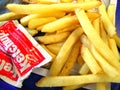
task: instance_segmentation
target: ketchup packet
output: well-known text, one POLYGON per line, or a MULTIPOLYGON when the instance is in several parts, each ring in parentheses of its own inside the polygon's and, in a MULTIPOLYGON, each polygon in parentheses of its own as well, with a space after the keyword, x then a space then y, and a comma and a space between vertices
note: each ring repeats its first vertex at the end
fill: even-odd
POLYGON ((33 68, 42 66, 43 65, 47 63, 51 60, 51 56, 38 44, 35 40, 25 29, 25 28, 16 21, 7 21, 9 22, 5 22, 1 27, 0 25, 0 49, 5 53, 10 56, 13 64, 14 65, 18 75, 19 75, 19 77, 23 78, 23 79, 28 76, 31 72, 33 68))
POLYGON ((18 87, 21 87, 22 84, 19 82, 19 78, 16 72, 15 71, 14 67, 13 66, 12 62, 9 57, 0 50, 0 78, 10 84, 18 87))

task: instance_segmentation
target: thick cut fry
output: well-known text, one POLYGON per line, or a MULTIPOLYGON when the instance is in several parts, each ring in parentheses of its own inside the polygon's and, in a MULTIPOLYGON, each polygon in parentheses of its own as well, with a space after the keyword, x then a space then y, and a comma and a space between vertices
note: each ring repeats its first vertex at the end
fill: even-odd
POLYGON ((54 76, 59 74, 68 57, 72 48, 75 43, 79 38, 83 32, 84 31, 80 28, 77 28, 76 30, 71 33, 71 34, 67 39, 61 48, 60 51, 57 56, 55 60, 51 66, 50 71, 51 75, 55 75, 54 76))
POLYGON ((77 3, 83 3, 85 1, 83 0, 77 0, 77 3))
POLYGON ((97 31, 100 36, 100 18, 97 18, 97 19, 93 21, 93 25, 94 27, 97 31))
POLYGON ((34 18, 40 17, 39 16, 39 14, 31 14, 29 15, 28 15, 20 19, 20 23, 24 26, 27 26, 29 21, 34 18))
POLYGON ((100 28, 101 32, 100 35, 103 41, 108 45, 109 45, 108 42, 108 37, 106 32, 103 26, 103 25, 102 21, 100 24, 100 28))
POLYGON ((111 23, 112 21, 114 25, 115 23, 115 4, 111 4, 108 6, 107 13, 111 21, 111 23))
POLYGON ((39 32, 37 30, 26 30, 33 36, 35 35, 39 32))
POLYGON ((109 18, 107 14, 105 5, 103 4, 98 8, 100 15, 101 13, 101 19, 105 28, 106 31, 110 37, 113 37, 116 33, 116 29, 113 23, 109 18))
POLYGON ((60 30, 64 28, 68 28, 67 27, 72 25, 76 23, 78 23, 78 21, 76 17, 77 16, 66 16, 64 17, 52 22, 45 25, 43 27, 41 31, 44 32, 54 32, 58 30, 60 30))
POLYGON ((56 18, 54 17, 48 17, 44 18, 35 18, 30 20, 28 24, 28 28, 30 29, 34 29, 40 26, 48 23, 56 20, 56 18))
POLYGON ((5 21, 10 20, 23 18, 22 17, 26 15, 16 14, 12 12, 8 12, 8 13, 1 14, 0 17, 0 21, 5 21))
POLYGON ((29 3, 40 4, 50 4, 59 3, 59 0, 22 0, 29 3))
POLYGON ((56 14, 62 11, 68 11, 66 12, 74 11, 75 8, 81 8, 86 10, 89 9, 97 7, 102 4, 101 3, 100 1, 94 1, 90 2, 87 2, 79 4, 81 3, 77 4, 79 3, 61 3, 48 5, 38 4, 37 5, 35 4, 21 5, 23 4, 9 4, 6 6, 10 11, 21 14, 36 14, 34 13, 39 14, 43 14, 41 15, 48 14, 56 14))
POLYGON ((81 67, 79 71, 79 74, 83 75, 88 74, 88 73, 90 70, 87 64, 85 62, 81 67))
POLYGON ((96 86, 96 90, 107 90, 107 88, 106 83, 97 83, 96 86))
POLYGON ((63 3, 69 3, 73 1, 74 0, 59 0, 63 3))
POLYGON ((109 37, 108 42, 109 40, 109 45, 111 49, 116 57, 116 59, 117 57, 119 61, 120 59, 120 57, 118 49, 116 43, 114 39, 110 39, 109 37))
POLYGON ((60 73, 58 74, 61 76, 69 75, 74 66, 78 56, 79 55, 80 45, 81 44, 79 40, 78 42, 76 42, 72 49, 72 51, 69 56, 67 60, 60 73))
POLYGON ((76 12, 76 14, 83 29, 85 33, 89 39, 93 44, 98 51, 99 51, 102 56, 104 56, 104 57, 111 65, 115 67, 119 70, 120 70, 120 63, 119 63, 117 58, 116 57, 110 49, 103 41, 100 37, 99 35, 92 25, 87 16, 85 13, 85 11, 83 10, 76 9, 75 14, 76 12))
POLYGON ((70 32, 65 32, 63 33, 56 34, 48 35, 40 36, 36 37, 36 40, 40 42, 40 43, 47 44, 51 44, 61 42, 66 40, 66 39, 70 34, 70 32))
POLYGON ((47 45, 45 46, 52 52, 57 55, 59 52, 62 46, 62 43, 61 45, 59 44, 55 44, 57 43, 53 44, 47 45))
POLYGON ((36 86, 41 87, 56 87, 65 86, 76 85, 80 85, 92 83, 105 82, 113 82, 120 83, 120 76, 113 78, 109 77, 105 75, 98 75, 90 74, 88 75, 74 76, 55 76, 47 77, 43 78, 36 83, 36 86))
POLYGON ((118 35, 114 35, 114 37, 113 37, 115 40, 118 47, 120 48, 120 37, 118 35))
POLYGON ((69 31, 72 31, 81 26, 79 24, 75 24, 75 26, 73 23, 73 25, 63 29, 59 30, 57 30, 57 33, 61 33, 69 31))
POLYGON ((73 85, 71 86, 67 86, 63 87, 63 90, 76 90, 80 88, 86 86, 84 85, 73 85))
POLYGON ((90 69, 93 74, 102 73, 102 69, 101 68, 97 62, 96 60, 91 53, 88 48, 83 45, 81 51, 81 55, 83 58, 83 59, 86 63, 90 69))
POLYGON ((88 17, 91 21, 93 21, 97 19, 101 16, 99 13, 95 12, 88 12, 86 13, 88 17))

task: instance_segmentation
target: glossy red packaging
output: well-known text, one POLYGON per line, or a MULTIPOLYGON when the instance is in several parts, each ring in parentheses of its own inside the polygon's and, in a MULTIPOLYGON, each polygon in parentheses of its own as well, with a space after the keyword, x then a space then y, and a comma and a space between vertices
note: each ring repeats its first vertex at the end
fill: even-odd
POLYGON ((11 60, 10 57, 5 54, 0 50, 0 78, 6 82, 15 86, 20 87, 22 85, 19 81, 19 78, 15 70, 15 68, 14 68, 11 60))
POLYGON ((26 31, 24 27, 17 22, 15 21, 7 21, 9 22, 5 22, 2 26, 1 24, 0 31, 0 49, 9 56, 11 57, 11 59, 16 71, 19 76, 19 77, 24 78, 28 76, 31 72, 33 68, 42 66, 43 65, 47 63, 51 60, 51 56, 40 46, 30 34, 26 31))

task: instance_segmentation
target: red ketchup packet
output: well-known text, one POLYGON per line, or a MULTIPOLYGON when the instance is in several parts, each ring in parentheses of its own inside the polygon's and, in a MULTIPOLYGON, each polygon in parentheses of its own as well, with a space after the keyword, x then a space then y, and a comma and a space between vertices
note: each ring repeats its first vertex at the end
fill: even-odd
POLYGON ((19 78, 16 72, 15 71, 14 67, 13 66, 12 62, 9 57, 0 50, 0 78, 8 83, 17 87, 21 87, 22 83, 23 82, 19 82, 19 78))
POLYGON ((52 59, 50 55, 41 47, 31 35, 27 32, 23 26, 16 21, 7 21, 9 22, 5 22, 0 28, 0 49, 5 53, 10 56, 13 64, 17 72, 18 76, 22 78, 23 79, 28 76, 31 72, 33 68, 39 67, 47 63, 52 59))

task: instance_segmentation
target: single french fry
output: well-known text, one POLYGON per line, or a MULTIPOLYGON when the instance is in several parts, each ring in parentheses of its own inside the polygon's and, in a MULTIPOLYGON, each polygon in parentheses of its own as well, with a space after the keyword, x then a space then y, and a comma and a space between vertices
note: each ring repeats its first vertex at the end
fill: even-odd
POLYGON ((38 27, 37 26, 36 30, 41 31, 44 25, 42 25, 38 27))
POLYGON ((27 30, 33 37, 35 35, 39 32, 36 30, 29 30, 31 29, 27 30))
POLYGON ((116 57, 116 59, 117 57, 119 61, 120 60, 120 56, 119 53, 115 40, 111 38, 109 38, 108 41, 109 41, 109 45, 111 49, 116 57))
POLYGON ((50 51, 57 55, 59 52, 62 46, 62 43, 61 45, 57 43, 58 44, 54 43, 56 44, 50 44, 45 46, 50 50, 50 51))
POLYGON ((116 36, 115 34, 113 38, 115 39, 115 40, 118 47, 120 48, 120 37, 116 34, 116 36))
POLYGON ((63 3, 68 3, 73 2, 73 0, 59 0, 63 3))
POLYGON ((102 83, 97 83, 96 86, 96 90, 107 90, 107 87, 105 82, 100 82, 102 83))
POLYGON ((63 45, 60 50, 58 54, 59 55, 57 55, 55 60, 51 66, 50 71, 51 75, 53 75, 54 76, 59 74, 68 57, 72 48, 75 43, 79 38, 83 32, 84 31, 80 28, 77 28, 76 30, 72 32, 63 45))
POLYGON ((76 23, 78 23, 78 21, 76 17, 77 16, 66 16, 64 17, 52 22, 45 25, 43 27, 41 31, 44 32, 54 32, 58 30, 60 30, 64 28, 68 28, 67 27, 72 25, 76 23))
POLYGON ((77 0, 77 3, 83 3, 85 1, 83 0, 77 0))
POLYGON ((63 90, 75 90, 79 88, 86 86, 84 85, 74 85, 70 86, 67 86, 63 87, 63 90))
POLYGON ((99 13, 95 12, 88 12, 86 13, 88 17, 91 21, 91 22, 99 18, 100 18, 101 15, 99 13))
POLYGON ((66 39, 70 34, 70 32, 63 32, 65 33, 54 34, 41 36, 37 36, 36 39, 38 41, 41 43, 46 44, 51 44, 61 42, 65 40, 66 40, 66 39))
POLYGON ((108 42, 108 37, 103 25, 102 20, 100 23, 100 35, 103 41, 108 45, 109 45, 108 42))
POLYGON ((94 28, 96 29, 99 35, 100 35, 100 18, 98 18, 94 20, 93 23, 94 28))
POLYGON ((115 24, 115 4, 109 4, 107 11, 107 13, 112 23, 115 24))
POLYGON ((86 46, 82 45, 81 51, 81 55, 83 58, 83 59, 88 66, 91 71, 93 74, 102 73, 102 69, 101 68, 94 57, 93 56, 89 50, 86 46))
POLYGON ((84 75, 76 76, 78 75, 74 76, 50 76, 52 77, 48 76, 50 77, 45 77, 40 80, 36 83, 36 86, 41 87, 58 87, 65 86, 76 85, 80 85, 93 83, 106 82, 113 82, 120 83, 120 76, 113 78, 107 76, 103 74, 102 75, 96 74, 98 75, 92 74, 88 74, 90 75, 84 75))
POLYGON ((50 4, 59 3, 59 0, 22 0, 29 3, 40 4, 50 4))
POLYGON ((61 76, 69 75, 75 64, 78 56, 79 55, 80 45, 81 44, 79 40, 78 42, 76 42, 72 49, 72 51, 69 56, 61 71, 59 74, 61 76))
POLYGON ((81 67, 78 73, 82 75, 88 74, 88 73, 90 70, 87 64, 85 62, 81 67))
POLYGON ((97 7, 102 4, 101 3, 100 1, 94 1, 90 2, 92 1, 88 2, 79 4, 81 3, 61 3, 48 5, 43 4, 45 5, 41 4, 30 4, 26 5, 18 4, 9 4, 6 6, 10 11, 21 14, 36 14, 34 13, 38 14, 42 14, 42 15, 46 14, 50 15, 48 14, 56 14, 63 11, 70 12, 70 11, 74 11, 75 8, 81 8, 86 10, 89 9, 97 7))
POLYGON ((24 26, 27 26, 29 21, 34 18, 36 18, 40 16, 37 14, 31 14, 29 15, 28 15, 20 19, 20 23, 24 26))
POLYGON ((89 39, 95 47, 99 52, 111 65, 115 67, 119 70, 120 70, 120 63, 119 63, 117 58, 116 57, 110 49, 103 41, 97 32, 94 28, 90 21, 89 20, 84 10, 82 10, 76 9, 75 12, 83 29, 85 33, 89 39))
POLYGON ((40 26, 48 23, 56 20, 56 18, 54 17, 47 17, 45 18, 34 18, 29 21, 28 26, 29 29, 34 29, 40 26))
POLYGON ((8 12, 8 13, 1 14, 0 17, 0 21, 5 21, 10 20, 19 19, 23 17, 24 16, 26 15, 17 14, 12 12, 8 12))
POLYGON ((77 24, 73 24, 73 25, 63 29, 59 30, 57 30, 57 33, 61 33, 69 31, 72 31, 81 26, 77 24))
POLYGON ((103 23, 105 29, 109 36, 112 37, 116 34, 116 29, 113 23, 108 16, 108 15, 106 11, 106 6, 102 3, 100 7, 98 8, 99 12, 101 15, 101 19, 103 23))

